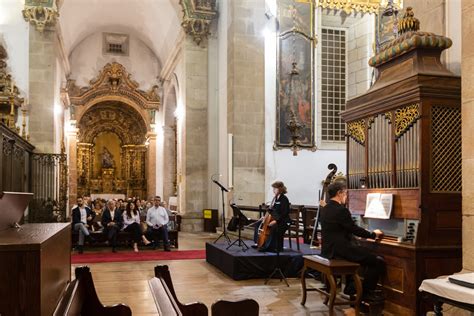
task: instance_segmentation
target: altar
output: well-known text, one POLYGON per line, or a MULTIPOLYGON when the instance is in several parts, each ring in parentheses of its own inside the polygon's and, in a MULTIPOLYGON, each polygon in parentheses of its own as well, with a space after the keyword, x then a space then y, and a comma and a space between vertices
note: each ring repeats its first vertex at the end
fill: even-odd
POLYGON ((92 194, 90 195, 92 200, 99 199, 107 200, 114 199, 116 200, 121 199, 125 200, 126 197, 125 194, 102 193, 100 194, 92 194))

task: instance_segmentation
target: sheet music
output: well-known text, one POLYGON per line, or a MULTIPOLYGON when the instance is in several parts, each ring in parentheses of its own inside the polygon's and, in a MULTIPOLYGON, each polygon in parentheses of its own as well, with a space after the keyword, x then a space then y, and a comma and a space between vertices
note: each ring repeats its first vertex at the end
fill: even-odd
POLYGON ((393 194, 368 193, 367 196, 366 209, 364 217, 373 218, 384 219, 388 219, 390 218, 393 205, 393 194))

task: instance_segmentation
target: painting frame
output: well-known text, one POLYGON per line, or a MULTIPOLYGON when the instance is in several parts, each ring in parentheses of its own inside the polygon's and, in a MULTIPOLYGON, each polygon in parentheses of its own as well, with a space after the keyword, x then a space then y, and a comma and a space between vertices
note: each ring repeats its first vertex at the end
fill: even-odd
POLYGON ((294 147, 293 141, 287 123, 292 114, 296 114, 298 121, 303 124, 297 146, 301 149, 316 150, 315 131, 316 116, 314 82, 315 71, 314 66, 315 50, 314 27, 314 5, 311 1, 282 0, 278 2, 279 27, 276 44, 276 135, 273 150, 290 149, 294 147), (291 4, 297 14, 297 9, 306 9, 306 15, 301 17, 299 23, 294 23, 291 28, 283 21, 289 17, 282 14, 282 8, 285 4, 291 11, 291 4), (291 78, 292 62, 297 62, 298 75, 291 78), (304 25, 304 19, 311 26, 305 29, 297 26, 304 25), (298 57, 294 57, 296 48, 298 48, 298 57))

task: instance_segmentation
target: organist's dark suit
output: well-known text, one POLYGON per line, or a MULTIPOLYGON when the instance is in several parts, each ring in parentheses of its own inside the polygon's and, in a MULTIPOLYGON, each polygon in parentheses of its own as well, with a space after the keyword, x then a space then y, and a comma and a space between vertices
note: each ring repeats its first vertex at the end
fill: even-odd
MULTIPOLYGON (((290 214, 290 204, 288 199, 285 194, 281 193, 273 200, 268 211, 271 215, 273 220, 276 220, 277 223, 270 228, 271 230, 270 236, 267 240, 264 245, 260 250, 263 251, 267 250, 270 251, 274 251, 278 248, 281 251, 283 244, 283 238, 284 234, 288 228, 288 225, 290 221, 289 212, 290 214)), ((261 219, 255 226, 254 241, 257 242, 258 240, 258 229, 260 225, 261 219)))
POLYGON ((384 261, 372 254, 364 247, 357 245, 354 235, 358 237, 376 239, 376 233, 370 232, 355 224, 348 209, 334 200, 330 200, 325 207, 322 208, 320 212, 322 247, 321 255, 330 259, 335 258, 339 258, 354 262, 358 262, 365 267, 363 288, 365 293, 373 291, 376 287, 379 276, 383 273, 384 267, 384 261))
POLYGON ((119 208, 115 208, 113 218, 112 218, 111 214, 111 210, 107 207, 102 214, 102 218, 101 222, 104 228, 104 233, 107 237, 109 242, 110 242, 114 252, 115 252, 116 243, 117 239, 117 235, 123 226, 123 218, 122 213, 119 208), (113 226, 108 224, 114 222, 113 226))

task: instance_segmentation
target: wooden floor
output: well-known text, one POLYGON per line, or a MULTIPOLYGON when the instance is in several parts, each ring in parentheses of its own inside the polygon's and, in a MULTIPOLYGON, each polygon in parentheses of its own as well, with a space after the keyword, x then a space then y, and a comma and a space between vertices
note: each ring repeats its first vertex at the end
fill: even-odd
MULTIPOLYGON (((276 280, 272 280, 269 285, 265 286, 262 280, 234 281, 204 260, 176 260, 172 261, 111 263, 87 264, 91 269, 98 294, 102 302, 107 305, 122 302, 130 306, 134 315, 158 315, 147 281, 153 277, 153 267, 158 264, 165 264, 169 266, 176 292, 181 302, 185 303, 200 301, 206 304, 210 310, 212 303, 219 299, 236 300, 244 298, 253 298, 260 304, 260 315, 329 315, 320 295, 316 293, 308 293, 306 307, 300 306, 301 294, 301 287, 299 279, 289 279, 290 288, 276 280)), ((206 241, 213 240, 215 235, 203 234, 192 234, 180 233, 180 249, 204 249, 206 241)), ((336 315, 351 315, 352 310, 344 311, 339 306, 336 315)))

